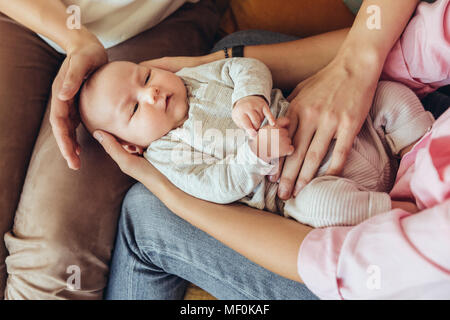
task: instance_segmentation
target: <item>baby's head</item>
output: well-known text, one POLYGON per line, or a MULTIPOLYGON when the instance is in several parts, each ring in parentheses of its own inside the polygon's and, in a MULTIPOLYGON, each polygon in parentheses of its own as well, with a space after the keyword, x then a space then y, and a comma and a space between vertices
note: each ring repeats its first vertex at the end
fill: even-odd
POLYGON ((188 109, 186 89, 182 80, 172 72, 152 67, 145 63, 138 64, 122 61, 109 63, 102 67, 91 76, 82 87, 79 99, 79 108, 81 119, 88 130, 91 134, 98 129, 108 132, 114 135, 128 152, 141 154, 152 142, 160 138, 173 129, 177 128, 187 119, 188 109))

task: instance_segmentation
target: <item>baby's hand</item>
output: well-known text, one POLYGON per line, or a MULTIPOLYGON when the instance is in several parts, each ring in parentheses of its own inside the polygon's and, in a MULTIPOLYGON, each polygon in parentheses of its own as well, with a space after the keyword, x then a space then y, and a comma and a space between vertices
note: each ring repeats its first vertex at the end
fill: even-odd
POLYGON ((265 117, 267 117, 270 125, 275 126, 275 118, 272 114, 268 105, 265 99, 259 96, 248 96, 240 99, 236 102, 232 112, 232 118, 236 125, 240 128, 245 129, 248 134, 252 137, 256 137, 258 131, 265 117))
POLYGON ((258 157, 266 162, 283 157, 287 155, 291 155, 294 151, 294 147, 288 133, 289 119, 285 117, 283 117, 276 120, 275 126, 267 125, 260 129, 256 138, 250 141, 250 148, 258 157))

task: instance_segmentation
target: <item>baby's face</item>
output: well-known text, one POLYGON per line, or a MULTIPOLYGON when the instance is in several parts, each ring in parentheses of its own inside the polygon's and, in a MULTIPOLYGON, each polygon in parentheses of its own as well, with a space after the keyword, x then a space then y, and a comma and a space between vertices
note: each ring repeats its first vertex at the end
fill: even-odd
POLYGON ((147 147, 154 141, 160 138, 173 129, 178 127, 187 119, 188 109, 186 89, 181 79, 171 72, 151 67, 145 64, 137 64, 122 61, 110 63, 98 70, 86 84, 80 96, 80 114, 85 124, 93 130, 100 129, 113 134, 124 142, 143 148, 147 147))

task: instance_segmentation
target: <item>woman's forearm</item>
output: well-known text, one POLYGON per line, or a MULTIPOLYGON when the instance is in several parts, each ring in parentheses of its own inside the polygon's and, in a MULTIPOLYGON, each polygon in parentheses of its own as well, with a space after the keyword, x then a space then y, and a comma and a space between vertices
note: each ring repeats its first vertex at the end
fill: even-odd
POLYGON ((71 47, 82 42, 87 38, 95 37, 84 27, 78 29, 71 29, 67 27, 66 22, 69 16, 66 12, 66 8, 60 0, 15 0, 13 1, 0 1, 0 11, 37 33, 42 34, 56 43, 67 52, 71 51, 71 47))
MULTIPOLYGON (((282 88, 292 89, 301 81, 307 78, 321 69, 329 63, 336 55, 340 47, 344 41, 348 33, 349 29, 347 28, 297 40, 275 44, 261 45, 245 46, 244 51, 244 56, 258 59, 266 64, 272 72, 275 87, 282 88)), ((219 51, 205 56, 205 62, 209 62, 224 58, 224 53, 219 51)), ((232 49, 228 49, 230 57, 232 49)))
POLYGON ((247 206, 238 204, 222 205, 200 200, 185 193, 168 182, 152 180, 144 183, 169 209, 182 218, 210 235, 257 264, 273 272, 290 279, 302 282, 297 272, 297 259, 301 242, 312 229, 297 222, 268 212, 251 208, 247 206))
POLYGON ((365 74, 369 80, 374 80, 379 78, 385 61, 387 56, 405 28, 417 5, 420 0, 406 0, 402 1, 380 0, 365 0, 362 5, 352 27, 337 54, 336 59, 343 62, 343 66, 351 72, 357 72, 365 74))
MULTIPOLYGON (((246 46, 244 52, 244 56, 256 58, 264 62, 272 72, 275 87, 292 89, 299 83, 317 72, 336 58, 342 62, 342 66, 352 72, 361 72, 367 75, 368 82, 372 82, 379 77, 386 57, 404 29, 416 7, 419 0, 394 1, 390 0, 365 0, 357 16, 351 29, 344 29, 330 32, 294 41, 268 45, 246 46), (380 28, 369 28, 368 22, 376 13, 367 11, 372 5, 379 9, 380 28)), ((223 58, 223 52, 216 52, 205 57, 206 62, 223 58)))
POLYGON ((348 33, 349 28, 339 30, 284 43, 253 46, 249 46, 245 47, 245 56, 255 58, 261 60, 268 66, 272 73, 274 83, 276 87, 290 89, 295 87, 298 83, 314 74, 328 64, 336 55, 348 33))

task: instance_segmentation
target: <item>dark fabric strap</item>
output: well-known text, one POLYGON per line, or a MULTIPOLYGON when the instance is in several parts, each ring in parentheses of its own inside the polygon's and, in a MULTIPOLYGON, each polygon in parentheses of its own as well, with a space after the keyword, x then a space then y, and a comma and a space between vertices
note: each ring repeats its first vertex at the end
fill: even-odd
POLYGON ((244 55, 244 47, 243 45, 239 45, 237 46, 233 46, 232 49, 232 57, 243 57, 244 55))

